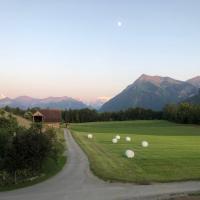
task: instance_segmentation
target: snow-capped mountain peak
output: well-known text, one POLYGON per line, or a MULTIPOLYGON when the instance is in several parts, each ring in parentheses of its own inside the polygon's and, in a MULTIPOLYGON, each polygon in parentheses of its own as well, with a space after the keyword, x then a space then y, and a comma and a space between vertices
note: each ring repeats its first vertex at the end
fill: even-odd
POLYGON ((3 99, 7 98, 6 97, 4 94, 0 94, 0 100, 3 99))

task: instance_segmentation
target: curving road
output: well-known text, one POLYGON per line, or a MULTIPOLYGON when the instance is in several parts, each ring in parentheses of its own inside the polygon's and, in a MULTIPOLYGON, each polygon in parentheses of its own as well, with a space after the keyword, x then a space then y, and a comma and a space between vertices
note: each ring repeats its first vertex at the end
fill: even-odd
POLYGON ((65 136, 68 148, 68 163, 60 173, 54 177, 48 180, 33 186, 8 192, 0 192, 0 200, 136 200, 142 200, 149 199, 147 200, 162 199, 168 197, 172 194, 193 192, 200 191, 200 182, 191 181, 189 182, 174 183, 170 183, 147 185, 138 185, 118 183, 108 183, 100 180, 91 173, 89 169, 89 163, 87 157, 76 143, 72 137, 70 132, 65 128, 65 136))

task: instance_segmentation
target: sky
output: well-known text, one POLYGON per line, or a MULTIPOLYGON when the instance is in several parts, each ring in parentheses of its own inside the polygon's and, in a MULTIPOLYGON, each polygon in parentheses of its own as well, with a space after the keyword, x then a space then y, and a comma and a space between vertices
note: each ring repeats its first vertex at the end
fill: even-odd
POLYGON ((132 83, 142 74, 169 76, 176 79, 185 80, 200 74, 200 0, 194 0, 78 0, 0 0, 0 93, 10 97, 25 95, 41 98, 51 96, 68 96, 86 101, 92 101, 100 97, 113 97, 128 85, 132 83))

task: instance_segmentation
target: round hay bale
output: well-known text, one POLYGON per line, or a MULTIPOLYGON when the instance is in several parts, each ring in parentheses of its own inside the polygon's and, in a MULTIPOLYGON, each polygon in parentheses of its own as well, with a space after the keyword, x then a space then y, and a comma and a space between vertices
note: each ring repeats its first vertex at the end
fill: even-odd
POLYGON ((120 140, 121 137, 118 135, 116 135, 116 139, 119 140, 120 140))
POLYGON ((149 146, 149 143, 146 141, 142 141, 142 147, 146 147, 145 148, 149 146))
POLYGON ((112 143, 116 144, 118 142, 117 138, 113 138, 112 141, 112 143))
POLYGON ((89 134, 87 135, 88 139, 92 139, 93 137, 93 135, 91 134, 89 134))
POLYGON ((130 150, 126 150, 125 152, 125 156, 128 158, 134 158, 135 154, 134 151, 130 150))
POLYGON ((131 139, 130 137, 126 137, 125 139, 128 143, 129 141, 130 143, 131 139))

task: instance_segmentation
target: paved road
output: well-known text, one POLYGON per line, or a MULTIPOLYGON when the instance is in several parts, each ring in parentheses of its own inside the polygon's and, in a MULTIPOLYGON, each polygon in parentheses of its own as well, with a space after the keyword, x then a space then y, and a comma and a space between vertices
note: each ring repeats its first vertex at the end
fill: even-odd
POLYGON ((91 173, 89 169, 89 165, 87 157, 76 143, 68 130, 65 130, 65 137, 67 142, 68 150, 68 163, 60 173, 54 177, 46 181, 33 186, 8 192, 4 192, 0 193, 0 200, 144 200, 149 199, 147 200, 161 199, 168 196, 169 194, 191 192, 200 191, 200 182, 193 182, 171 183, 148 185, 139 185, 116 183, 108 183, 100 180, 91 173))

